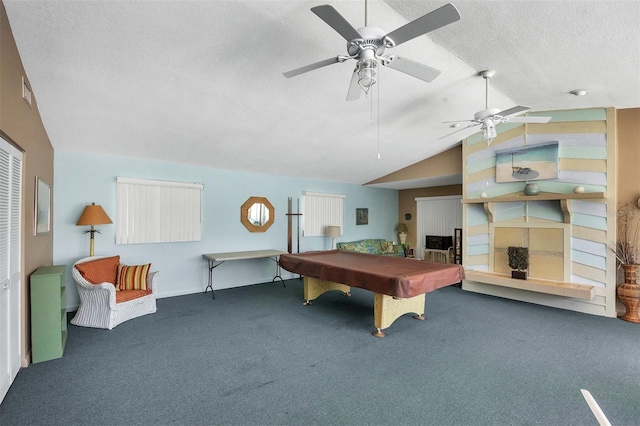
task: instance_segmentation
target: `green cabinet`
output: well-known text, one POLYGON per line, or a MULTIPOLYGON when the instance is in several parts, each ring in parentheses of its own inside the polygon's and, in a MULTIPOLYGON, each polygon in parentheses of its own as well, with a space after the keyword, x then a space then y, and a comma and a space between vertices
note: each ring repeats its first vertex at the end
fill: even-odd
POLYGON ((38 268, 30 277, 31 323, 31 338, 32 362, 35 363, 62 357, 67 337, 67 327, 66 298, 64 277, 65 265, 38 268))

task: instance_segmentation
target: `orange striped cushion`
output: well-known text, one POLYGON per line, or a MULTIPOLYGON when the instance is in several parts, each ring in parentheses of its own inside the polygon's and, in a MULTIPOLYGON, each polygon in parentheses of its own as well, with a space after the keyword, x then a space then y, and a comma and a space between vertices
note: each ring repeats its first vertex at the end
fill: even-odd
POLYGON ((130 266, 122 264, 118 266, 117 281, 117 286, 121 290, 148 290, 147 284, 149 271, 151 264, 130 266))
POLYGON ((116 256, 99 259, 93 260, 74 265, 75 267, 85 279, 93 284, 100 284, 106 282, 111 283, 115 285, 117 281, 117 275, 120 256, 116 256))

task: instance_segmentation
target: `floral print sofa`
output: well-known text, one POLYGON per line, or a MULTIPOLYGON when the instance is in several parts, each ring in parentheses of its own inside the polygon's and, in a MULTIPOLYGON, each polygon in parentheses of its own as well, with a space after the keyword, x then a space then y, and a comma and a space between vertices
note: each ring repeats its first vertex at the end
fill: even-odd
POLYGON ((366 239, 362 240, 349 242, 340 242, 336 244, 338 250, 350 251, 380 255, 389 256, 405 257, 405 253, 402 245, 394 245, 393 242, 382 239, 366 239))

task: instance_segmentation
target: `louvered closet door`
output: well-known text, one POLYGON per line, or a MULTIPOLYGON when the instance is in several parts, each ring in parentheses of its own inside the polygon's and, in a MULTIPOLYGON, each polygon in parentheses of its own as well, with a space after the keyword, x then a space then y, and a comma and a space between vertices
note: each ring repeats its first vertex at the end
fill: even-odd
POLYGON ((22 154, 6 141, 0 137, 0 316, 0 402, 3 400, 20 367, 21 357, 20 324, 20 295, 21 287, 20 278, 21 190, 22 154))

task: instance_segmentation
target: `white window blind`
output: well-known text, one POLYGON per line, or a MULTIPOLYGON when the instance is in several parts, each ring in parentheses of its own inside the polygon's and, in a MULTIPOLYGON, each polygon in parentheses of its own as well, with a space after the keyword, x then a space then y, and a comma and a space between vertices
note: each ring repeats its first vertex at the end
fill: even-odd
POLYGON ((116 244, 152 243, 190 241, 199 241, 201 237, 201 194, 204 184, 163 181, 117 177, 116 244))
POLYGON ((425 247, 427 235, 446 236, 454 236, 454 228, 462 228, 462 209, 461 196, 441 196, 439 197, 420 197, 415 199, 417 206, 417 234, 416 238, 419 258, 422 258, 423 251, 421 250, 425 247))
POLYGON ((328 194, 308 192, 303 192, 303 207, 304 211, 302 216, 304 223, 303 228, 304 236, 326 236, 326 226, 339 226, 342 234, 344 227, 344 200, 347 196, 340 194, 328 194))

